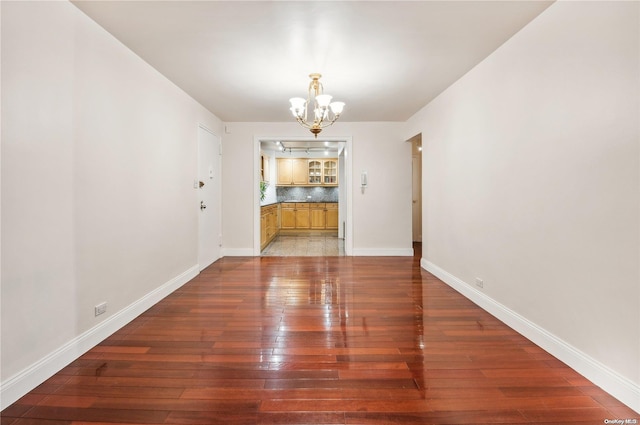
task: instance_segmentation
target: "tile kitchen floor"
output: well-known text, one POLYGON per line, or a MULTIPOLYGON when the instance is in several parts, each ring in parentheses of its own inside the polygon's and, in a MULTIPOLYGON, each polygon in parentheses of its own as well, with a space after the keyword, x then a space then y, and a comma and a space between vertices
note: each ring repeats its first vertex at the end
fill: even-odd
POLYGON ((337 234, 332 234, 320 232, 306 232, 302 233, 280 234, 261 252, 261 256, 344 256, 344 240, 337 237, 337 234))

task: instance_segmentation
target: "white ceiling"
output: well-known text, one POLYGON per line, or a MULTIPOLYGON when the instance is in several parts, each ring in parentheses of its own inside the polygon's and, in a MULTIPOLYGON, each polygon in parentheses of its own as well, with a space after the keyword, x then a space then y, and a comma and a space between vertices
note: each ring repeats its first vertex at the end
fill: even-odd
POLYGON ((295 96, 306 97, 309 73, 322 72, 325 92, 347 103, 340 121, 404 121, 486 57, 553 2, 547 1, 277 1, 107 1, 85 0, 72 2, 146 61, 224 121, 278 122, 291 120, 288 99, 295 96))

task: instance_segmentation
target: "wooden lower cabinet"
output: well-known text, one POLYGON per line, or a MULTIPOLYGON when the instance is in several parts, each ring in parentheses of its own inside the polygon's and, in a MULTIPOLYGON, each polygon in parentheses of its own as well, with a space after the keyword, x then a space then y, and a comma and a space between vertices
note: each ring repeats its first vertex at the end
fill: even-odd
POLYGON ((277 205, 272 211, 267 214, 266 227, 266 237, 269 242, 274 239, 277 234, 278 230, 278 222, 277 205))
POLYGON ((339 225, 338 214, 338 203, 326 203, 326 229, 333 229, 337 230, 339 225))
POLYGON ((338 203, 280 203, 280 229, 285 230, 307 229, 318 230, 338 230, 338 203))
POLYGON ((310 225, 311 229, 326 229, 326 203, 313 203, 310 207, 310 225))
POLYGON ((296 203, 295 212, 295 229, 310 229, 310 211, 308 203, 296 203))
POLYGON ((267 227, 266 229, 267 218, 263 211, 261 214, 260 221, 260 238, 261 250, 266 246, 267 242, 267 227))
POLYGON ((273 205, 270 205, 261 207, 260 227, 261 245, 261 250, 265 248, 277 235, 279 231, 279 224, 280 207, 277 203, 273 205))
POLYGON ((295 203, 281 203, 281 229, 295 229, 296 227, 295 203))

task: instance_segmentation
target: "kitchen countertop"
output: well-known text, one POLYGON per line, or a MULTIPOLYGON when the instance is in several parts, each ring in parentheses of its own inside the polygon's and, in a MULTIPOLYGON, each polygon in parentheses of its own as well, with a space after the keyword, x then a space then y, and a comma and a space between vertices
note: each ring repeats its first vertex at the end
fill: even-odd
POLYGON ((286 200, 279 203, 336 203, 338 202, 328 201, 321 201, 303 200, 286 200))

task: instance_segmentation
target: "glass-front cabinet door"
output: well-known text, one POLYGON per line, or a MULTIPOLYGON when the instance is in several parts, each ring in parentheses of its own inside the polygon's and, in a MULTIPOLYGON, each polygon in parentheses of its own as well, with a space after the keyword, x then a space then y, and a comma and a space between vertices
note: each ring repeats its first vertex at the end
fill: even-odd
POLYGON ((338 173, 337 160, 332 159, 330 160, 325 160, 323 164, 323 176, 322 183, 325 185, 338 185, 338 173))
POLYGON ((322 165, 321 161, 317 160, 309 160, 308 167, 308 184, 322 184, 322 165))

